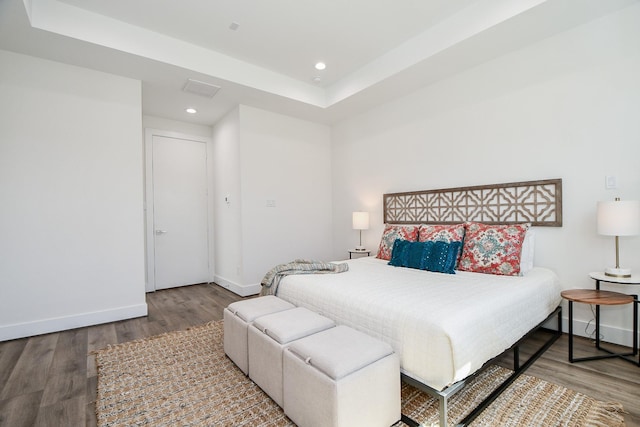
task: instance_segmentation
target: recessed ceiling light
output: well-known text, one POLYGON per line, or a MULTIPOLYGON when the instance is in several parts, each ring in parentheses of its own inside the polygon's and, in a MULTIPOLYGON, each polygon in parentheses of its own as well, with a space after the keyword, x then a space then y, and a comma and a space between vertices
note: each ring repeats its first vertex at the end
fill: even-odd
POLYGON ((326 64, 323 62, 319 62, 315 64, 315 69, 320 70, 324 70, 326 68, 326 64))
POLYGON ((190 114, 194 114, 198 112, 197 111, 195 108, 186 108, 185 111, 190 114))
POLYGON ((238 23, 234 21, 229 25, 229 29, 233 31, 236 31, 239 27, 239 23, 238 23))

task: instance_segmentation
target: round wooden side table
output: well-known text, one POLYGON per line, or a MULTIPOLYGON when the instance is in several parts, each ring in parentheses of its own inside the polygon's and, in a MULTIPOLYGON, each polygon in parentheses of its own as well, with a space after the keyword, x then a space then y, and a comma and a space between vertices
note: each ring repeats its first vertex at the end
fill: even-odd
POLYGON ((616 292, 597 289, 573 289, 561 291, 561 296, 568 301, 569 315, 569 362, 577 362, 616 357, 622 358, 640 366, 640 360, 636 362, 625 357, 638 355, 638 312, 637 297, 634 295, 629 295, 616 292), (600 326, 599 305, 622 305, 630 303, 633 305, 633 343, 632 352, 624 353, 615 353, 600 346, 600 326), (588 357, 578 358, 573 358, 573 303, 575 302, 596 305, 596 348, 605 352, 606 354, 588 357))

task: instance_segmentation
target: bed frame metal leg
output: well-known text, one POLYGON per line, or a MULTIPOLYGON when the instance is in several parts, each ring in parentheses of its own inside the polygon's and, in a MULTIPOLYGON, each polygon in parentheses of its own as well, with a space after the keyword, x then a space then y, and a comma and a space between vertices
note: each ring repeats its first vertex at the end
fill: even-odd
MULTIPOLYGON (((508 377, 490 394, 460 422, 455 426, 466 426, 470 423, 503 392, 543 354, 553 345, 562 334, 562 310, 560 306, 542 322, 528 333, 509 349, 504 352, 513 351, 514 363, 514 372, 508 377), (547 321, 551 320, 554 316, 557 316, 557 330, 553 332, 551 337, 532 355, 521 365, 519 346, 522 342, 543 326, 547 321)), ((436 390, 402 373, 402 381, 419 389, 439 400, 439 422, 441 427, 447 427, 447 401, 449 397, 462 389, 467 381, 474 377, 476 374, 466 379, 460 381, 442 391, 436 390)), ((406 415, 402 414, 401 421, 411 427, 419 427, 420 424, 406 415)), ((478 372, 482 371, 496 359, 503 355, 501 355, 486 363, 478 372)))
POLYGON ((440 426, 446 426, 447 424, 448 412, 447 402, 448 398, 446 397, 440 397, 439 400, 439 422, 440 426))
MULTIPOLYGON (((439 417, 439 426, 447 426, 448 410, 448 401, 449 397, 461 390, 465 385, 467 380, 465 379, 458 382, 441 391, 434 389, 418 381, 411 377, 401 373, 402 381, 420 390, 425 392, 434 398, 438 399, 439 417)), ((402 413, 402 421, 411 427, 419 427, 421 424, 402 413)))
POLYGON ((514 372, 502 383, 486 398, 461 421, 457 426, 466 426, 472 421, 498 397, 543 354, 553 345, 562 334, 561 324, 562 320, 561 316, 563 312, 559 306, 549 317, 521 339, 512 348, 514 355, 514 372), (557 331, 553 331, 552 336, 532 355, 521 365, 519 358, 519 346, 522 342, 536 331, 541 328, 544 323, 549 320, 557 314, 558 327, 557 331))

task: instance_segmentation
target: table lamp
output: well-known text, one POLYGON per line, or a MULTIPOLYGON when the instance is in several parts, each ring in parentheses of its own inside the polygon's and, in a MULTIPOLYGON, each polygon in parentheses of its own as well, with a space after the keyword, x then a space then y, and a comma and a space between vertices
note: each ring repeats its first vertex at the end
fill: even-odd
POLYGON ((365 251, 365 247, 362 244, 362 230, 365 230, 369 228, 369 212, 353 212, 352 217, 352 228, 360 231, 360 236, 359 245, 354 249, 357 251, 365 251))
POLYGON ((621 201, 618 197, 613 201, 601 201, 597 203, 597 230, 599 234, 611 236, 615 236, 616 263, 614 267, 607 267, 604 274, 611 277, 620 277, 622 278, 631 277, 631 270, 627 268, 621 268, 619 262, 619 236, 631 236, 640 234, 640 201, 621 201))

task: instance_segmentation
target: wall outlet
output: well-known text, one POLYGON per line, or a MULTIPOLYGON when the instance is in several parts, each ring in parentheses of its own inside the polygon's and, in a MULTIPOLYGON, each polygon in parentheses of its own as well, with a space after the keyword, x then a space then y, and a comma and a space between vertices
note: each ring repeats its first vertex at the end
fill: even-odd
POLYGON ((272 199, 268 199, 266 202, 266 207, 276 207, 276 201, 272 199))

